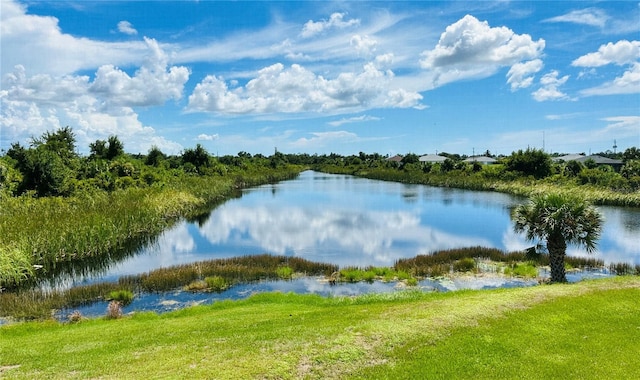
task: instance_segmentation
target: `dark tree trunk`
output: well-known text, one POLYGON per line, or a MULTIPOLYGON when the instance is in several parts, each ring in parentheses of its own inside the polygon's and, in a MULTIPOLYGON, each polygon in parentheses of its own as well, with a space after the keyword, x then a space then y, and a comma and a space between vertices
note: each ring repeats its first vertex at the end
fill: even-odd
POLYGON ((551 272, 551 283, 563 283, 567 282, 565 271, 565 265, 564 261, 566 249, 566 243, 563 237, 559 234, 553 234, 548 237, 547 246, 549 252, 549 256, 551 272))

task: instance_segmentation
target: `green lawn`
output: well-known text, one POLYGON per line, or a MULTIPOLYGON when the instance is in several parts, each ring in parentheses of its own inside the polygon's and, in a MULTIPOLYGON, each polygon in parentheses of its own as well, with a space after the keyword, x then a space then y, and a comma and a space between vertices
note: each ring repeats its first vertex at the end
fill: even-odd
POLYGON ((117 320, 91 320, 73 324, 49 322, 21 323, 0 328, 0 378, 305 378, 495 378, 588 378, 601 379, 640 378, 640 368, 637 357, 640 350, 640 277, 619 277, 567 285, 540 286, 528 288, 427 294, 416 291, 345 298, 324 298, 316 296, 285 294, 262 294, 243 301, 223 302, 161 315, 145 313, 117 320))

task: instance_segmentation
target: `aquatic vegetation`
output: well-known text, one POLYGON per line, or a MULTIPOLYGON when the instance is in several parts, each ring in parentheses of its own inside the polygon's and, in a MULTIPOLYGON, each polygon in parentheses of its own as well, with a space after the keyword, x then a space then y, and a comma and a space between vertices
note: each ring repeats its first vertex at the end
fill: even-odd
POLYGON ((291 279, 293 274, 293 270, 291 267, 285 266, 283 267, 277 268, 276 273, 279 278, 287 280, 287 279, 291 279))
POLYGON ((209 289, 216 292, 220 292, 225 290, 230 286, 226 279, 220 276, 213 276, 209 277, 206 277, 204 281, 207 285, 208 289, 209 289))
POLYGON ((504 274, 512 276, 530 278, 534 278, 538 276, 538 267, 529 262, 527 263, 517 263, 504 267, 504 274))
POLYGON ((128 290, 117 290, 109 293, 109 299, 113 301, 117 301, 121 303, 121 305, 125 306, 129 304, 133 301, 134 296, 133 292, 132 292, 128 290))

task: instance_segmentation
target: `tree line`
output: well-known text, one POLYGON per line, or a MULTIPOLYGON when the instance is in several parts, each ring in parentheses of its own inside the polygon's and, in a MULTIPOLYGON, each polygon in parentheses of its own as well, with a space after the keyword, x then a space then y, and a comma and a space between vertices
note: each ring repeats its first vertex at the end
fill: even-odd
POLYGON ((48 196, 68 196, 80 191, 88 191, 98 189, 109 191, 135 186, 143 187, 163 184, 179 175, 224 175, 237 170, 249 170, 267 166, 273 169, 289 164, 299 165, 322 170, 329 168, 339 172, 348 172, 352 170, 395 170, 408 173, 417 172, 428 175, 444 175, 452 177, 473 176, 490 180, 497 179, 507 181, 525 178, 540 180, 573 182, 578 185, 592 185, 619 191, 635 191, 640 189, 640 150, 634 146, 620 153, 602 152, 603 156, 622 159, 623 166, 617 169, 607 165, 600 165, 588 160, 584 163, 576 161, 554 162, 551 155, 537 149, 519 150, 508 156, 496 157, 488 151, 483 155, 498 158, 497 165, 483 165, 478 162, 464 162, 466 156, 452 153, 439 153, 447 159, 440 163, 419 162, 419 155, 412 153, 405 154, 400 162, 390 161, 387 156, 376 153, 343 156, 335 153, 320 155, 275 153, 268 157, 261 154, 255 155, 242 151, 237 154, 214 157, 201 145, 185 149, 179 155, 167 155, 154 145, 146 154, 127 154, 121 140, 115 135, 89 144, 89 154, 83 157, 77 153, 75 134, 69 126, 51 132, 46 132, 40 137, 31 139, 28 148, 14 142, 10 148, 0 159, 0 195, 13 196, 29 193, 39 197, 48 196))

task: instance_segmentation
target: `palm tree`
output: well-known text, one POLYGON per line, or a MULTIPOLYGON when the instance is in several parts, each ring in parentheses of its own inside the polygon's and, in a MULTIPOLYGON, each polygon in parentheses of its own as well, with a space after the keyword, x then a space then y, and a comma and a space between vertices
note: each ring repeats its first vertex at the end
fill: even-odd
POLYGON ((516 232, 525 232, 527 239, 532 241, 536 239, 545 240, 549 254, 551 273, 551 282, 566 282, 564 263, 567 244, 573 244, 585 247, 588 253, 595 252, 596 243, 600 236, 603 219, 599 212, 588 203, 582 199, 569 194, 535 195, 528 204, 518 206, 512 214, 515 224, 514 228, 516 232))

